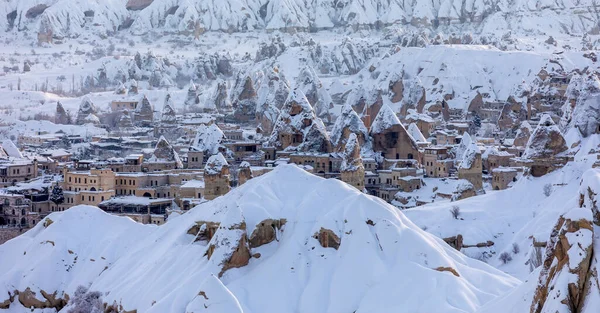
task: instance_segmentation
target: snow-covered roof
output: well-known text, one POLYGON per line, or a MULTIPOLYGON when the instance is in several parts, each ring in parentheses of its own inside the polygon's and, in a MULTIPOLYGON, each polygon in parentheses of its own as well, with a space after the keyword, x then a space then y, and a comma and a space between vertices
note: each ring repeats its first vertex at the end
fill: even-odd
POLYGON ((213 155, 207 160, 205 167, 205 173, 211 175, 220 174, 222 170, 222 168, 229 165, 222 153, 218 153, 213 155))

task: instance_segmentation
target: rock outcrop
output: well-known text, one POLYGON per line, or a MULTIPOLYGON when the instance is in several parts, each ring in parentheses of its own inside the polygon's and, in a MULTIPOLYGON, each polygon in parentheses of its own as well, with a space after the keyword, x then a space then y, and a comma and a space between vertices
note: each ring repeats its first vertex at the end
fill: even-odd
POLYGON ((370 147, 370 138, 368 132, 368 130, 359 116, 354 110, 351 105, 347 104, 342 108, 340 116, 336 120, 331 132, 331 139, 332 145, 335 151, 342 151, 346 145, 346 143, 351 134, 355 134, 358 144, 362 147, 368 144, 370 147))
POLYGON ((56 106, 55 123, 56 124, 61 124, 65 125, 67 124, 71 124, 71 119, 70 115, 66 112, 63 106, 60 101, 58 101, 56 106))
POLYGON ((531 313, 553 312, 586 313, 597 312, 600 301, 600 289, 598 272, 600 243, 598 237, 600 229, 600 212, 597 205, 600 182, 600 172, 596 170, 589 170, 583 176, 580 191, 580 206, 572 209, 560 217, 553 229, 547 242, 545 256, 530 310, 531 313))
POLYGON ((313 109, 300 89, 294 89, 290 94, 283 107, 272 132, 269 141, 271 145, 284 149, 290 147, 294 147, 299 151, 326 152, 330 152, 330 141, 323 122, 317 117, 313 109))
POLYGON ((86 124, 86 118, 91 114, 93 115, 97 113, 97 110, 95 106, 88 96, 84 97, 79 107, 78 114, 77 113, 76 123, 77 125, 81 125, 86 124))
POLYGON ((565 140, 561 131, 548 114, 544 114, 541 118, 537 127, 528 141, 526 149, 523 155, 524 158, 533 159, 551 158, 562 152, 566 151, 568 148, 565 140))
POLYGON ((144 95, 141 101, 137 105, 134 111, 134 117, 133 119, 136 126, 145 127, 152 127, 153 125, 154 113, 154 109, 148 98, 144 95))
POLYGON ((243 80, 243 83, 240 87, 238 79, 238 85, 236 85, 236 90, 238 93, 237 97, 232 105, 234 109, 233 116, 237 122, 249 122, 255 119, 256 112, 257 108, 257 102, 258 100, 257 95, 252 78, 250 76, 246 76, 243 80))

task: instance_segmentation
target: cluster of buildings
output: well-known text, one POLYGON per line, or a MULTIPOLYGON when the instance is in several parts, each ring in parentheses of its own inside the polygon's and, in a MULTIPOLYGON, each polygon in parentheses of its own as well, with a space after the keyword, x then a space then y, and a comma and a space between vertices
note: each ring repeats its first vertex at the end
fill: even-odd
MULTIPOLYGON (((107 135, 82 136, 43 132, 20 135, 16 143, 8 140, 1 143, 0 154, 0 227, 30 227, 52 212, 63 211, 77 205, 94 205, 112 214, 127 216, 141 223, 163 224, 170 214, 180 214, 200 203, 211 200, 282 164, 293 163, 321 177, 339 179, 363 192, 379 197, 401 208, 408 208, 436 201, 461 199, 492 190, 507 189, 524 174, 539 176, 565 164, 569 159, 563 137, 550 114, 529 115, 511 127, 517 129, 511 138, 471 136, 474 131, 474 114, 484 121, 501 118, 504 107, 492 104, 474 105, 466 115, 447 114, 447 105, 436 106, 431 114, 424 110, 408 110, 401 115, 380 99, 370 104, 362 101, 359 108, 347 103, 337 116, 327 123, 300 89, 289 90, 284 102, 275 106, 276 118, 269 120, 248 115, 236 119, 236 106, 246 105, 253 94, 242 90, 240 103, 227 103, 211 111, 191 113, 177 112, 169 95, 159 113, 146 96, 137 96, 137 85, 133 84, 128 89, 121 85, 107 112, 101 112, 88 97, 83 100, 75 117, 68 116, 61 104, 57 104, 56 123, 92 124, 108 129, 107 135), (80 148, 75 154, 70 149, 74 144, 80 148)), ((193 86, 189 88, 193 98, 193 86)))

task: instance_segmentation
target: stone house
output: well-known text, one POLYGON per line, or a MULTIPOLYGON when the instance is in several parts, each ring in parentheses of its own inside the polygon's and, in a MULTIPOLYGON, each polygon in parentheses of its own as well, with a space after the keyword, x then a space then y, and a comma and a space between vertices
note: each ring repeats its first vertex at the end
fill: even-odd
POLYGON ((492 170, 492 188, 495 190, 503 190, 508 188, 510 183, 516 182, 518 174, 522 172, 522 168, 506 167, 500 167, 492 170))
POLYGON ((38 164, 37 160, 19 159, 0 159, 0 187, 5 187, 12 186, 19 182, 24 182, 36 178, 38 175, 38 164))
POLYGON ((424 149, 423 160, 423 165, 425 169, 425 176, 439 178, 448 177, 451 169, 454 168, 453 160, 449 159, 448 153, 448 149, 444 147, 429 147, 424 149))
POLYGON ((112 113, 113 112, 119 112, 124 111, 126 110, 130 112, 135 110, 138 104, 138 100, 130 99, 131 100, 122 99, 120 100, 115 100, 111 101, 111 105, 110 105, 112 113))
POLYGON ((96 206, 103 201, 107 200, 115 195, 115 173, 109 169, 90 169, 89 171, 67 170, 65 169, 63 174, 64 180, 61 184, 64 193, 65 199, 63 203, 59 205, 59 210, 62 211, 73 206, 83 204, 96 206))
POLYGON ((35 225, 35 223, 39 222, 39 215, 32 211, 31 201, 20 194, 0 194, 0 226, 6 225, 22 227, 26 228, 35 225))

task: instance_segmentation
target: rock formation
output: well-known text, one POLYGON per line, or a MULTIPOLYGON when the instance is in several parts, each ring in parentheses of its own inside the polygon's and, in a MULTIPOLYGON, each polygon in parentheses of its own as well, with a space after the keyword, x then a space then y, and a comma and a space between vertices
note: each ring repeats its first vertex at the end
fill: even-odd
POLYGON ((170 94, 167 94, 163 108, 161 116, 161 125, 165 126, 168 125, 175 126, 177 121, 176 120, 176 113, 174 109, 172 104, 172 100, 170 94))
POLYGON ((360 117, 359 117, 350 104, 346 104, 342 109, 340 116, 336 120, 331 132, 331 142, 335 151, 343 151, 344 148, 351 134, 355 135, 359 145, 363 148, 367 143, 370 147, 370 139, 368 131, 360 117))
POLYGON ((349 137, 344 148, 342 162, 340 168, 340 179, 350 185, 361 191, 365 188, 365 171, 360 153, 360 148, 356 133, 350 133, 349 137))
POLYGON ((544 159, 551 158, 562 152, 567 150, 566 142, 561 131, 548 114, 543 114, 537 127, 530 137, 523 155, 523 158, 534 159, 544 159))
POLYGON ((204 169, 205 187, 205 193, 204 197, 209 200, 211 200, 217 197, 225 194, 231 189, 230 184, 230 178, 229 165, 225 158, 220 152, 211 156, 207 161, 204 169))
POLYGON ((373 139, 373 150, 381 153, 383 157, 391 159, 419 159, 419 153, 417 145, 415 141, 410 135, 389 106, 384 104, 379 111, 372 124, 370 130, 370 134, 373 139))
POLYGON ((197 128, 196 132, 196 136, 192 142, 191 147, 196 151, 202 151, 206 155, 213 155, 218 153, 222 142, 226 139, 223 131, 214 123, 210 125, 201 125, 197 128))
POLYGON ((236 99, 233 103, 234 110, 233 115, 236 120, 240 122, 249 122, 255 119, 256 115, 257 105, 257 94, 255 90, 253 81, 250 76, 246 76, 244 79, 243 85, 237 85, 236 88, 237 92, 239 92, 236 99))
POLYGON ((121 130, 130 129, 134 127, 130 114, 128 110, 123 110, 121 115, 117 123, 117 127, 121 130))
POLYGON ((598 234, 600 230, 600 212, 597 205, 599 189, 598 180, 599 171, 595 170, 588 170, 583 176, 580 191, 579 207, 574 208, 561 216, 553 229, 547 242, 545 256, 530 310, 531 313, 554 312, 577 313, 586 313, 597 312, 600 301, 599 268, 599 253, 595 250, 600 249, 598 234))
POLYGON ((233 110, 232 104, 229 98, 227 87, 227 83, 224 81, 220 81, 217 85, 214 96, 213 95, 214 102, 214 106, 219 113, 224 114, 230 114, 233 110))
POLYGON ((318 77, 314 69, 309 66, 302 69, 296 80, 295 87, 301 90, 305 95, 309 103, 313 107, 317 117, 328 123, 332 121, 330 110, 333 106, 333 102, 329 94, 318 77))
POLYGON ((86 96, 87 97, 84 97, 79 107, 78 113, 77 115, 76 124, 81 125, 85 124, 87 123, 86 119, 90 114, 94 115, 97 111, 95 106, 90 99, 86 96))
POLYGON ((67 124, 71 124, 71 119, 70 115, 66 112, 60 101, 58 101, 56 106, 55 123, 56 124, 61 124, 65 125, 67 124))
POLYGON ((533 132, 533 128, 531 126, 528 121, 523 121, 518 129, 514 140, 513 145, 517 147, 526 147, 530 137, 533 132))
POLYGON ((144 95, 141 101, 137 105, 134 112, 134 122, 136 126, 145 127, 152 127, 153 125, 154 113, 154 109, 148 98, 144 95))
POLYGON ((163 163, 172 164, 171 168, 183 168, 183 164, 178 154, 173 147, 165 138, 161 136, 156 144, 155 149, 151 157, 144 162, 151 163, 163 163))
POLYGON ((325 127, 320 119, 316 115, 303 93, 300 89, 294 89, 290 94, 283 107, 272 132, 269 141, 270 144, 283 149, 290 147, 296 147, 297 151, 330 152, 330 142, 325 127))
POLYGON ((259 88, 257 92, 258 96, 258 103, 256 115, 259 125, 261 131, 266 134, 270 134, 279 114, 279 109, 282 107, 290 92, 290 84, 282 73, 276 68, 269 70, 262 80, 259 88))

